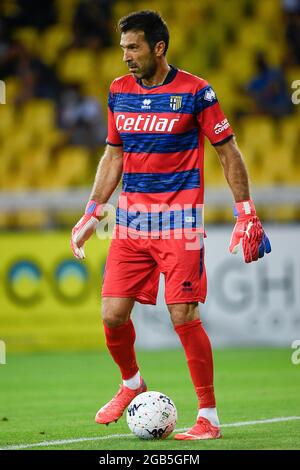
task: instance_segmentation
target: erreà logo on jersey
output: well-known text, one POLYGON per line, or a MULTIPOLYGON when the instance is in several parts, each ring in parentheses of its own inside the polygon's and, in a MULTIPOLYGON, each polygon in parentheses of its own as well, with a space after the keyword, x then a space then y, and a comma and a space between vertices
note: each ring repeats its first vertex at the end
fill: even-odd
POLYGON ((145 109, 150 110, 151 108, 151 99, 147 99, 147 98, 143 100, 142 104, 141 109, 145 109))
POLYGON ((171 96, 170 99, 170 105, 171 109, 175 111, 181 108, 182 104, 182 96, 171 96))

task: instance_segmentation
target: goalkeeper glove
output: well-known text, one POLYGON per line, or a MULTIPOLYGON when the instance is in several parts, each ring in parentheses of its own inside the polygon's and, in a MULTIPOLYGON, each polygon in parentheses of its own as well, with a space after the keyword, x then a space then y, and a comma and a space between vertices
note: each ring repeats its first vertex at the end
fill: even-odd
POLYGON ((238 218, 237 219, 231 238, 229 249, 230 253, 237 254, 240 242, 242 239, 242 245, 245 263, 249 263, 255 261, 264 256, 265 253, 271 253, 271 245, 269 240, 263 229, 261 222, 257 216, 253 201, 249 200, 235 203, 234 215, 238 218))
POLYGON ((90 237, 94 232, 99 221, 99 216, 101 215, 102 205, 91 199, 86 206, 85 213, 72 230, 70 245, 73 253, 76 258, 81 259, 85 258, 85 255, 83 245, 90 237))

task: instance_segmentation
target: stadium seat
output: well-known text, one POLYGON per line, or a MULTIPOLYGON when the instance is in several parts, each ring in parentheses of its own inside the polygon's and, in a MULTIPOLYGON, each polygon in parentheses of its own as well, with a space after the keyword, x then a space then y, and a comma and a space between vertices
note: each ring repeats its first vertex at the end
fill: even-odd
POLYGON ((205 145, 205 158, 204 163, 205 185, 208 187, 220 187, 224 186, 226 181, 223 170, 216 151, 213 146, 212 147, 208 141, 205 145))
POLYGON ((7 105, 0 105, 1 106, 0 117, 0 132, 1 140, 6 138, 11 129, 14 127, 15 119, 15 110, 14 106, 10 104, 5 104, 7 105))
POLYGON ((249 49, 245 48, 241 50, 240 44, 238 44, 228 48, 225 54, 223 54, 222 58, 223 74, 228 77, 229 77, 236 83, 243 86, 246 82, 252 78, 255 72, 254 62, 253 55, 249 49))
POLYGON ((77 5, 79 2, 79 0, 55 0, 57 5, 57 8, 59 23, 70 25, 72 24, 72 19, 74 15, 77 5))
POLYGON ((244 118, 242 124, 242 128, 240 132, 240 136, 242 137, 244 145, 246 145, 250 149, 258 149, 261 153, 265 153, 265 149, 270 148, 273 144, 275 140, 275 134, 274 123, 272 119, 266 116, 252 116, 244 118))
POLYGON ((11 173, 10 168, 12 160, 13 162, 14 157, 14 153, 11 148, 7 141, 0 146, 0 159, 1 163, 0 168, 0 186, 2 189, 6 189, 6 184, 7 176, 11 173))
POLYGON ((44 147, 51 148, 57 146, 63 145, 68 139, 64 132, 56 128, 52 128, 54 129, 50 129, 46 132, 42 131, 34 134, 35 141, 39 146, 44 147))
POLYGON ((126 0, 122 0, 113 3, 113 14, 114 18, 120 18, 126 15, 131 11, 127 1, 126 0))
POLYGON ((69 146, 64 148, 59 152, 58 157, 58 161, 55 170, 55 177, 57 182, 57 186, 60 187, 83 184, 87 176, 89 160, 89 153, 87 149, 83 147, 75 146, 69 146))
POLYGON ((235 82, 230 77, 223 74, 222 68, 220 68, 211 73, 206 74, 206 78, 211 85, 214 89, 217 95, 219 101, 225 113, 229 118, 232 116, 235 109, 239 109, 242 107, 244 98, 239 93, 236 88, 235 82))
POLYGON ((34 99, 25 104, 21 113, 22 122, 24 127, 28 129, 41 131, 46 132, 49 130, 54 128, 56 116, 55 103, 50 100, 34 99))
POLYGON ((15 224, 20 227, 27 229, 36 229, 40 228, 45 227, 49 224, 48 217, 45 211, 41 210, 32 210, 28 211, 24 210, 20 212, 18 212, 15 216, 15 224))
POLYGON ((24 172, 19 169, 18 161, 17 158, 14 162, 14 165, 12 165, 11 171, 8 172, 5 177, 5 189, 13 191, 28 189, 28 191, 31 187, 30 176, 31 176, 29 172, 27 171, 24 172))
POLYGON ((95 68, 92 76, 95 81, 100 84, 104 84, 108 87, 115 78, 128 73, 128 69, 122 60, 122 51, 120 47, 110 47, 102 50, 98 55, 95 68))
POLYGON ((38 54, 39 52, 39 35, 37 30, 32 27, 23 27, 17 29, 14 35, 14 38, 25 46, 28 51, 33 54, 38 54))
POLYGON ((297 218, 297 207, 292 205, 293 204, 285 204, 287 205, 276 206, 276 210, 271 206, 268 208, 264 208, 263 212, 264 214, 264 218, 271 222, 282 223, 286 223, 292 220, 297 218))
POLYGON ((280 20, 283 14, 282 7, 282 2, 278 1, 268 0, 263 1, 257 1, 255 7, 255 12, 257 16, 257 20, 262 20, 258 22, 260 22, 269 25, 273 28, 275 24, 281 24, 280 20))
POLYGON ((280 132, 279 134, 282 141, 286 146, 291 145, 295 150, 296 152, 296 146, 299 142, 300 130, 300 122, 296 117, 295 119, 295 115, 291 115, 281 119, 280 126, 280 132))
POLYGON ((58 66, 58 72, 60 77, 63 81, 67 83, 71 83, 78 82, 83 83, 90 79, 93 76, 95 68, 97 64, 96 57, 93 52, 88 49, 70 49, 66 54, 61 57, 58 66))
MULTIPOLYGON (((187 3, 180 0, 153 0, 150 7, 161 12, 167 19, 171 38, 168 56, 169 62, 207 79, 215 89, 225 113, 232 124, 248 168, 253 185, 299 184, 300 172, 298 155, 300 128, 300 105, 295 106, 295 113, 276 122, 265 116, 247 116, 235 122, 236 111, 251 113, 254 109, 250 98, 239 91, 255 73, 255 56, 258 50, 265 52, 267 59, 271 65, 279 65, 288 53, 285 41, 281 1, 227 0, 225 8, 220 9, 218 3, 211 0, 191 0, 187 3)), ((14 77, 9 77, 5 80, 7 105, 0 107, 0 185, 10 188, 27 187, 51 188, 90 183, 90 175, 94 169, 88 150, 81 147, 63 147, 69 137, 57 128, 55 103, 47 100, 32 99, 21 108, 13 106, 20 90, 20 81, 14 77)), ((122 61, 122 52, 118 44, 119 34, 113 31, 115 45, 96 53, 88 49, 74 49, 71 45, 73 40, 72 21, 79 0, 55 0, 58 14, 58 22, 41 32, 31 27, 16 28, 14 37, 22 42, 31 53, 37 53, 42 60, 56 69, 61 80, 67 83, 80 82, 84 94, 98 97, 106 110, 108 87, 113 79, 128 72, 122 61)), ((208 142, 206 146, 205 171, 206 187, 222 187, 227 184, 215 151, 208 142)), ((116 0, 112 6, 114 24, 122 16, 137 8, 137 2, 116 0)), ((289 84, 300 78, 300 67, 287 66, 286 79, 289 84)), ((230 216, 225 211, 212 210, 206 214, 210 221, 225 220, 230 216)), ((295 208, 281 207, 281 220, 291 220, 299 215, 295 208)), ((138 9, 149 8, 149 2, 142 0, 138 5, 138 9)))
POLYGON ((0 229, 6 229, 6 230, 10 228, 11 215, 6 213, 0 212, 0 229))
POLYGON ((35 146, 23 152, 22 157, 21 166, 25 174, 26 170, 29 173, 28 178, 31 182, 31 186, 35 188, 42 187, 40 182, 43 178, 43 177, 47 172, 49 167, 50 159, 50 154, 49 150, 47 146, 41 147, 35 146))
MULTIPOLYGON (((6 106, 8 105, 12 106, 14 104, 17 97, 20 91, 21 87, 21 80, 15 77, 8 77, 5 79, 6 93, 6 106)), ((2 117, 2 110, 1 112, 1 119, 2 117)))
POLYGON ((240 28, 240 33, 239 37, 241 46, 244 46, 246 50, 253 53, 259 50, 263 50, 267 49, 269 42, 269 33, 267 27, 262 23, 258 23, 249 19, 247 22, 244 22, 242 28, 240 28))
POLYGON ((40 43, 40 54, 44 61, 49 65, 55 64, 62 50, 70 44, 72 40, 72 34, 70 28, 62 24, 57 24, 47 29, 42 36, 40 43))
POLYGON ((15 121, 15 125, 6 132, 4 144, 7 149, 11 152, 15 153, 21 157, 22 152, 31 146, 33 137, 32 134, 31 129, 27 129, 23 126, 16 122, 15 121))

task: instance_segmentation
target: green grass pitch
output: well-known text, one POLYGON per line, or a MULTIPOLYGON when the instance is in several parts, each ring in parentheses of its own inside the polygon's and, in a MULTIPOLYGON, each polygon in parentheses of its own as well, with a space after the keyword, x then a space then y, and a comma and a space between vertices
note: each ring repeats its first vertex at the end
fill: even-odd
MULTIPOLYGON (((300 367, 291 363, 291 349, 238 349, 233 350, 218 350, 214 351, 216 393, 220 420, 224 426, 222 439, 212 441, 176 442, 171 436, 165 440, 143 441, 130 434, 124 415, 119 421, 108 426, 100 426, 94 423, 94 415, 98 408, 108 401, 117 390, 120 380, 118 371, 107 352, 91 353, 66 353, 15 355, 8 354, 7 365, 0 365, 0 448, 31 445, 30 449, 90 449, 108 451, 116 449, 125 450, 140 449, 146 451, 150 449, 177 450, 226 449, 300 449, 300 419, 276 422, 230 426, 235 423, 285 417, 300 417, 300 367), (77 440, 83 438, 92 438, 84 441, 53 444, 53 441, 77 440)), ((178 411, 177 429, 189 427, 195 422, 197 404, 182 350, 168 351, 138 352, 138 360, 149 389, 164 392, 174 400, 178 411)))

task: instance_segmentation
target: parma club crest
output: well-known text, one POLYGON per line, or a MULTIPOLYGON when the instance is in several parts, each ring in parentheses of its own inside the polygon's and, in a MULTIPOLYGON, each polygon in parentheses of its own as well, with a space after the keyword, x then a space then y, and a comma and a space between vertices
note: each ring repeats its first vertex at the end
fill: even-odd
POLYGON ((176 111, 181 108, 182 104, 182 96, 171 96, 170 99, 170 106, 172 110, 176 111))

